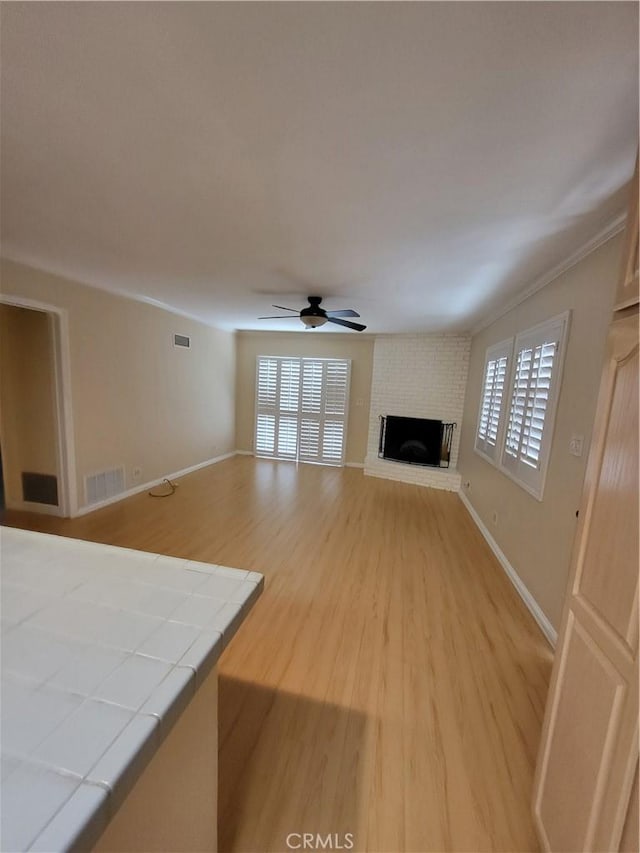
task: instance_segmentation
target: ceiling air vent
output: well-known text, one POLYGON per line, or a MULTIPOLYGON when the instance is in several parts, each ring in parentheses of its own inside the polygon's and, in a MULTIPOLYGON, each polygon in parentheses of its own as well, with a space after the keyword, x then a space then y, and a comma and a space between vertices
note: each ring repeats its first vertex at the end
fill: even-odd
POLYGON ((190 337, 185 335, 178 334, 174 334, 174 347, 186 348, 190 348, 190 337))

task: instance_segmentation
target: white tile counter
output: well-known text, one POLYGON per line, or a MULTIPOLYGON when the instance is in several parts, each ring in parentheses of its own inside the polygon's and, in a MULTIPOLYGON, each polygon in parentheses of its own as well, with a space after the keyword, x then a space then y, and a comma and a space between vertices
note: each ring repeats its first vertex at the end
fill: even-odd
POLYGON ((4 527, 0 529, 2 664, 2 844, 2 851, 63 850, 91 845, 193 696, 262 591, 263 578, 261 574, 4 527))

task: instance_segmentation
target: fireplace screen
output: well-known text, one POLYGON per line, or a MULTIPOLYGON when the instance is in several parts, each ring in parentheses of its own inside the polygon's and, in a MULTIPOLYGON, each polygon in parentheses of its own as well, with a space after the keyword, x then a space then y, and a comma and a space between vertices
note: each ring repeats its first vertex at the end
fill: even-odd
POLYGON ((379 457, 409 464, 449 468, 453 430, 457 425, 453 423, 444 423, 438 420, 393 416, 388 415, 380 417, 379 457))

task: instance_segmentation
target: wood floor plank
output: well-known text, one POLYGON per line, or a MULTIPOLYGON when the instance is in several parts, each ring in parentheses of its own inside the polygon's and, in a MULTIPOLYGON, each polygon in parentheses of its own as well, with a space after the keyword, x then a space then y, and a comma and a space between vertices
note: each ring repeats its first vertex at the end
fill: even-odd
POLYGON ((266 591, 220 661, 220 850, 251 853, 286 850, 286 836, 293 832, 353 833, 356 850, 386 853, 441 851, 537 851, 530 810, 533 771, 552 660, 547 644, 456 495, 362 476, 362 471, 236 457, 184 477, 172 498, 154 499, 143 494, 75 520, 7 512, 4 523, 264 572, 266 591))

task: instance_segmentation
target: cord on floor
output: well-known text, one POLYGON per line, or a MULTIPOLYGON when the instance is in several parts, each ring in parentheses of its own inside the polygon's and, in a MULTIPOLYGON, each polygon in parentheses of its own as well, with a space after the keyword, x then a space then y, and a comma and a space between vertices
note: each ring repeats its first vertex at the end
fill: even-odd
POLYGON ((152 490, 148 492, 148 495, 152 497, 157 497, 159 498, 168 497, 174 494, 179 484, 173 482, 169 479, 165 478, 160 485, 167 484, 169 487, 170 491, 165 491, 161 493, 155 492, 152 490))

